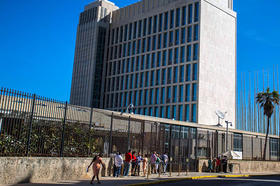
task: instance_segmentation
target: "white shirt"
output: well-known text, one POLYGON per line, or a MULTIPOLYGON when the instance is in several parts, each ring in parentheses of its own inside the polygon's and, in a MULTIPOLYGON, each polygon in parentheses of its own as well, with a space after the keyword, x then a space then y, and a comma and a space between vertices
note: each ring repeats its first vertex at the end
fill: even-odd
POLYGON ((121 167, 123 163, 123 159, 121 155, 116 155, 115 158, 115 166, 117 167, 121 167))

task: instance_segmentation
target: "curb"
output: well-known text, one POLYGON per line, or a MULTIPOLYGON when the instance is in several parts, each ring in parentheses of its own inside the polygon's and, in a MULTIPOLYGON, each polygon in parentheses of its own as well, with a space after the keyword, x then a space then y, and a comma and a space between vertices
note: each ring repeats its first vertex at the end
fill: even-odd
POLYGON ((193 177, 179 178, 170 179, 162 180, 153 181, 140 183, 132 184, 128 184, 124 186, 137 186, 152 185, 165 183, 169 183, 181 181, 190 180, 195 180, 209 178, 228 178, 245 177, 250 177, 250 175, 215 175, 211 176, 197 176, 193 177))

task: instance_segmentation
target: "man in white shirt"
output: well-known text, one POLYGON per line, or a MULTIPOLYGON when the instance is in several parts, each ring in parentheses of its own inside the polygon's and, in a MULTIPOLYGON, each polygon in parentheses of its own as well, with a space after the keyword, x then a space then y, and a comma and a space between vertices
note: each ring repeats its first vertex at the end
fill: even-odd
POLYGON ((116 166, 115 171, 115 176, 118 177, 120 176, 122 164, 123 164, 123 159, 120 152, 118 152, 115 157, 115 168, 116 166))

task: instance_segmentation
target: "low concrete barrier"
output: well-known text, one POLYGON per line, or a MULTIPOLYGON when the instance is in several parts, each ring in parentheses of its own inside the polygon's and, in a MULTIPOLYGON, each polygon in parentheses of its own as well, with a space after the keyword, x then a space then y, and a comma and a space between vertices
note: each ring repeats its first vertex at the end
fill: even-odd
MULTIPOLYGON (((243 173, 241 174, 247 173, 251 174, 258 173, 279 173, 280 175, 280 162, 276 161, 255 161, 237 160, 228 160, 228 164, 233 164, 233 173, 243 173)), ((207 172, 208 170, 208 160, 202 159, 200 159, 198 165, 198 172, 207 172)))
MULTIPOLYGON (((92 169, 90 169, 89 173, 86 173, 87 166, 91 163, 92 158, 55 158, 33 157, 0 157, 0 183, 4 184, 27 183, 45 183, 56 182, 60 181, 65 180, 90 179, 90 176, 92 176, 92 169)), ((111 163, 110 158, 104 158, 103 160, 105 163, 106 167, 110 167, 111 163)), ((111 172, 103 168, 102 172, 102 176, 106 176, 111 172)))

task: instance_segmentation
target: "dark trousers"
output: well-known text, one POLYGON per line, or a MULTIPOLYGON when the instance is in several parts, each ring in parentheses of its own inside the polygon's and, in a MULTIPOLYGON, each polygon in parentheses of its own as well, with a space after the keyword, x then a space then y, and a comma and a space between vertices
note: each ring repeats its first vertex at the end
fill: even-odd
POLYGON ((121 173, 121 167, 117 167, 115 166, 114 178, 115 177, 119 177, 121 173))

